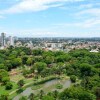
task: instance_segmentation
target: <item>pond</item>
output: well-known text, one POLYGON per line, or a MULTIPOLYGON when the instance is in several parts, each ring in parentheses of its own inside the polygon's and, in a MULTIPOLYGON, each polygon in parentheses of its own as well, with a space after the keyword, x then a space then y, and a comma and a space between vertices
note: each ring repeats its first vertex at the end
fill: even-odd
POLYGON ((70 79, 65 80, 67 79, 60 80, 62 79, 53 79, 55 80, 51 80, 49 81, 44 83, 42 87, 36 90, 32 90, 31 87, 26 88, 23 92, 15 97, 14 98, 13 100, 20 100, 18 99, 22 96, 28 96, 32 93, 36 94, 40 92, 40 90, 42 90, 46 93, 50 92, 51 91, 58 90, 60 92, 64 90, 66 88, 70 87, 71 83, 70 79), (63 86, 63 88, 61 89, 56 89, 55 85, 57 84, 62 84, 63 86))

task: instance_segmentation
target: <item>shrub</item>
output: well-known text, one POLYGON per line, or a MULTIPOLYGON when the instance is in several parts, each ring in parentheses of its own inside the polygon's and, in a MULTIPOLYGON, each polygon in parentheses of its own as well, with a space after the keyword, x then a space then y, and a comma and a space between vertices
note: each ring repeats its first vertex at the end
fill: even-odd
POLYGON ((70 78, 71 82, 75 83, 76 81, 76 77, 77 76, 74 75, 70 76, 70 78))
POLYGON ((0 100, 8 100, 8 94, 5 93, 3 94, 0 95, 0 100))
POLYGON ((7 84, 10 80, 10 78, 8 77, 3 77, 2 80, 3 84, 7 84))
POLYGON ((24 80, 19 80, 17 84, 20 88, 21 87, 24 85, 24 80))
POLYGON ((8 90, 12 89, 13 86, 11 82, 8 82, 5 87, 6 90, 8 90))
POLYGON ((63 85, 61 84, 56 84, 56 88, 58 89, 62 89, 63 87, 63 85))
POLYGON ((22 96, 22 98, 21 96, 19 100, 27 100, 27 97, 26 96, 22 96))

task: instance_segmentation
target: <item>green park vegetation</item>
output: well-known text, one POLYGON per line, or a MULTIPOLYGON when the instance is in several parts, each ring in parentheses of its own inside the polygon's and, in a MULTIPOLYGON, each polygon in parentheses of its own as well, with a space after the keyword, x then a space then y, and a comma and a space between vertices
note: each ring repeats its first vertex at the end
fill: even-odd
MULTIPOLYGON (((28 97, 31 100, 79 100, 95 100, 100 98, 100 52, 96 53, 89 52, 89 51, 85 49, 73 50, 67 53, 66 52, 58 51, 45 51, 40 49, 34 50, 24 47, 18 47, 14 48, 10 47, 8 49, 4 50, 0 50, 0 100, 9 100, 9 98, 13 98, 15 96, 26 88, 30 86, 33 90, 41 88, 43 83, 56 78, 61 78, 70 77, 71 82, 74 84, 69 88, 65 89, 65 90, 60 92, 56 90, 55 91, 51 91, 48 93, 44 93, 44 92, 42 89, 39 94, 30 94, 29 97, 24 96, 19 99, 22 100, 27 100, 28 97)), ((63 85, 57 83, 56 88, 60 88, 59 89, 63 87, 63 85)))

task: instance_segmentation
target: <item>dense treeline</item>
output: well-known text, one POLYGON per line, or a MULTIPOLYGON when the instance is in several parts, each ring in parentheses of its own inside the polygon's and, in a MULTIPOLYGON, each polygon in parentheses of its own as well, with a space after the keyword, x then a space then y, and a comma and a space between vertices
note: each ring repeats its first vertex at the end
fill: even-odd
MULTIPOLYGON (((42 99, 45 100, 56 100, 54 99, 63 100, 95 100, 96 98, 100 98, 100 52, 98 53, 92 53, 87 50, 83 49, 79 50, 73 50, 68 53, 67 53, 60 51, 54 51, 56 52, 50 51, 45 51, 40 49, 34 50, 27 48, 24 47, 16 48, 11 47, 5 50, 0 50, 0 82, 4 84, 9 86, 10 82, 8 71, 10 71, 12 69, 19 67, 23 67, 22 74, 26 77, 30 74, 34 73, 34 77, 38 78, 39 76, 44 77, 55 74, 59 75, 64 74, 71 77, 72 81, 75 82, 76 78, 80 79, 81 81, 81 83, 74 87, 68 88, 70 89, 64 89, 66 90, 61 93, 58 93, 56 97, 54 97, 52 93, 48 95, 43 95, 42 99), (29 69, 25 69, 25 66, 29 67, 29 69), (44 99, 47 98, 49 99, 44 99)), ((31 99, 34 100, 38 100, 36 99, 31 99)))

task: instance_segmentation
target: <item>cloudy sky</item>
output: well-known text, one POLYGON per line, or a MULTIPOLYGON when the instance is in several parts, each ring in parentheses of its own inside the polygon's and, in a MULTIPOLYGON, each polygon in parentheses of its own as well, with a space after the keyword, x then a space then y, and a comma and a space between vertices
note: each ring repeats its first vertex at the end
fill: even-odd
POLYGON ((25 37, 100 37, 100 0, 0 0, 0 33, 3 32, 4 32, 8 35, 18 36, 25 37))

